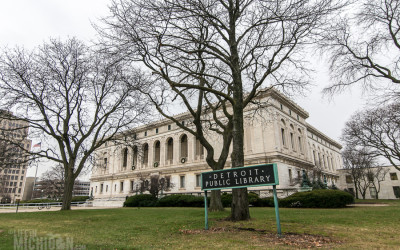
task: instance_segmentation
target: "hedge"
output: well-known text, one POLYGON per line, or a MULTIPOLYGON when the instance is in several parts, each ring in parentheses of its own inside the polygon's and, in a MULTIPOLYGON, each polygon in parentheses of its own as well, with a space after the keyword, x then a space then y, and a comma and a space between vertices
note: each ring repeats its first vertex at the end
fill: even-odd
POLYGON ((249 203, 253 206, 256 207, 274 207, 274 198, 272 197, 269 197, 265 198, 259 198, 253 201, 253 203, 249 203))
POLYGON ((129 197, 128 197, 124 203, 124 207, 152 207, 157 206, 157 202, 158 202, 157 198, 150 194, 139 194, 141 195, 137 195, 129 197))
POLYGON ((337 190, 320 189, 306 192, 298 192, 290 196, 283 199, 279 200, 279 207, 286 207, 315 208, 339 208, 344 207, 349 204, 354 203, 354 197, 347 193, 343 191, 337 190))
MULTIPOLYGON (((264 202, 264 199, 268 199, 270 198, 265 198, 263 199, 259 198, 258 194, 251 192, 249 192, 248 195, 249 204, 255 206, 268 206, 266 205, 262 205, 260 204, 265 204, 269 202, 269 200, 265 200, 264 202)), ((224 193, 221 196, 221 200, 224 207, 230 207, 232 202, 232 194, 224 193)), ((273 207, 273 202, 272 205, 273 207)))
MULTIPOLYGON (((177 194, 173 194, 175 195, 169 195, 162 198, 158 200, 158 206, 163 207, 204 207, 204 198, 203 196, 183 195, 177 194)), ((209 201, 208 199, 208 203, 209 205, 209 201)))

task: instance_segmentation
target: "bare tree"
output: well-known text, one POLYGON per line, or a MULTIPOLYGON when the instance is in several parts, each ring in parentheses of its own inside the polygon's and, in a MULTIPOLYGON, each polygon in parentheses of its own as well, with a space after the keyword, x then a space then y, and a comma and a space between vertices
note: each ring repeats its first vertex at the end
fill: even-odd
MULTIPOLYGON (((212 149, 202 134, 205 129, 212 129, 223 137, 223 151, 228 151, 231 137, 233 144, 231 159, 233 168, 244 166, 243 139, 243 111, 262 93, 261 89, 276 87, 284 91, 302 88, 307 82, 307 73, 301 52, 309 37, 326 23, 328 14, 340 7, 331 0, 313 1, 232 1, 210 0, 206 1, 190 0, 157 0, 152 2, 137 0, 114 1, 110 9, 111 17, 104 19, 106 27, 98 29, 105 40, 108 52, 122 55, 127 60, 138 61, 145 66, 143 73, 150 82, 159 87, 158 91, 148 91, 154 104, 165 117, 172 118, 165 108, 172 103, 181 103, 188 111, 194 124, 194 128, 179 126, 195 135, 207 151, 207 163, 214 169, 223 168, 226 158, 222 153, 218 159, 219 164, 215 164, 212 149), (214 120, 210 122, 206 121, 207 127, 201 124, 201 117, 208 112, 214 120)), ((247 196, 247 189, 234 189, 231 216, 232 220, 250 219, 247 196)))
POLYGON ((396 169, 400 170, 400 169, 397 163, 400 161, 400 147, 399 143, 400 139, 400 104, 395 103, 380 107, 367 110, 362 112, 358 112, 352 116, 345 126, 342 137, 343 140, 346 144, 359 147, 365 147, 372 151, 368 152, 373 156, 381 156, 387 159, 396 169))
POLYGON ((376 167, 375 158, 371 153, 371 151, 364 147, 358 147, 354 145, 348 145, 342 152, 343 161, 344 167, 351 176, 353 183, 354 181, 355 194, 357 199, 359 198, 358 194, 360 193, 365 200, 366 190, 371 186, 370 175, 374 171, 370 170, 376 167))
POLYGON ((40 181, 41 190, 43 190, 43 195, 47 197, 58 199, 60 199, 63 197, 64 189, 64 184, 65 180, 64 175, 64 171, 63 166, 60 164, 53 167, 49 170, 44 173, 43 174, 40 181))
POLYGON ((19 48, 4 50, 0 58, 0 88, 1 108, 15 112, 15 120, 28 122, 30 129, 30 137, 41 141, 41 149, 35 153, 19 146, 20 150, 30 154, 32 158, 44 157, 62 165, 65 177, 64 192, 62 210, 69 210, 74 182, 84 168, 90 165, 93 152, 106 142, 112 140, 116 134, 137 124, 140 115, 145 114, 143 101, 134 90, 139 86, 135 84, 134 77, 123 64, 93 50, 73 37, 64 42, 57 40, 53 40, 31 51, 27 51, 19 48))
POLYGON ((389 169, 381 166, 376 166, 378 167, 368 169, 367 175, 368 177, 368 181, 370 182, 370 186, 375 189, 375 199, 379 199, 379 194, 381 190, 381 182, 385 180, 386 176, 389 171, 389 169))
POLYGON ((389 83, 390 89, 396 91, 385 92, 391 96, 398 98, 399 94, 398 88, 400 81, 399 68, 400 64, 400 2, 392 0, 363 0, 361 1, 354 1, 346 16, 337 19, 327 31, 320 44, 324 54, 330 52, 330 63, 331 75, 335 82, 330 86, 325 89, 325 93, 334 93, 343 90, 357 82, 367 88, 387 88, 387 83, 389 83))
POLYGON ((150 177, 150 181, 149 185, 148 190, 153 196, 158 197, 160 192, 162 193, 165 191, 169 191, 175 186, 173 185, 175 184, 171 183, 170 176, 161 177, 161 179, 159 175, 154 175, 150 177))

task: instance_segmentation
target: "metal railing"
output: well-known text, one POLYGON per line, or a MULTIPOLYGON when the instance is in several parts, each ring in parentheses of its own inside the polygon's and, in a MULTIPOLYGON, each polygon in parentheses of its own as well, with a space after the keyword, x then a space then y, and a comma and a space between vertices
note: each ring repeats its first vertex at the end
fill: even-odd
MULTIPOLYGON (((31 208, 36 209, 36 208, 40 210, 44 208, 50 209, 52 207, 60 207, 62 206, 62 202, 46 202, 44 203, 20 203, 19 206, 20 210, 22 208, 31 208)), ((80 207, 88 207, 92 206, 92 202, 90 201, 82 201, 78 202, 71 202, 71 206, 80 207)), ((9 203, 11 204, 0 204, 0 209, 7 209, 16 208, 18 204, 14 203, 9 203)))

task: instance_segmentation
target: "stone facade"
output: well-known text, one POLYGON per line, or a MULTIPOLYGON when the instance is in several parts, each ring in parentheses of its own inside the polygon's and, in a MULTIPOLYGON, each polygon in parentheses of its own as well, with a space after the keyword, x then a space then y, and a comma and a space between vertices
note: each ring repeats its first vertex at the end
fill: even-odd
MULTIPOLYGON (((125 197, 137 193, 137 186, 140 178, 156 175, 170 178, 170 182, 174 185, 168 193, 201 193, 199 177, 202 172, 211 171, 204 159, 206 152, 193 135, 182 130, 174 123, 169 120, 162 120, 135 129, 136 145, 132 147, 122 147, 109 143, 96 151, 97 163, 92 173, 91 180, 91 191, 94 197, 94 205, 108 205, 107 201, 117 204, 116 200, 120 199, 119 207, 125 197)), ((342 164, 340 153, 341 145, 328 137, 307 123, 308 113, 285 96, 275 90, 271 90, 260 99, 264 105, 250 107, 245 110, 244 149, 246 166, 267 163, 278 163, 279 183, 278 190, 281 196, 285 196, 285 191, 299 188, 299 177, 303 170, 309 171, 316 166, 320 167, 329 185, 336 183, 338 176, 336 169, 341 168, 342 164)), ((212 139, 217 156, 221 149, 221 140, 218 135, 210 132, 206 135, 212 139)), ((181 114, 175 117, 182 122, 190 122, 188 114, 181 114)), ((257 190, 261 189, 269 192, 270 187, 251 188, 257 190)), ((225 169, 231 166, 229 157, 225 169)))
MULTIPOLYGON (((390 166, 383 166, 384 170, 383 170, 386 174, 380 183, 380 190, 378 194, 379 199, 400 199, 400 171, 395 168, 396 167, 390 166)), ((355 189, 354 182, 351 176, 346 169, 339 169, 338 171, 340 175, 338 185, 340 189, 346 189, 354 193, 355 189)), ((367 188, 365 198, 368 199, 376 199, 376 189, 371 184, 367 188)), ((359 192, 359 199, 363 198, 359 192)), ((363 182, 363 187, 365 184, 363 182)))

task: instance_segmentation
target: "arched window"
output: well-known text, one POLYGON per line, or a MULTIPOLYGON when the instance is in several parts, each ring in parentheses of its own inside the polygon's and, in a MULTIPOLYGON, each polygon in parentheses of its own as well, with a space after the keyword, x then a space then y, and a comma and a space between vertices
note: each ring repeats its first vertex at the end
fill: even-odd
POLYGON ((303 149, 301 137, 302 133, 300 129, 298 129, 299 136, 298 137, 298 142, 299 150, 302 154, 303 153, 303 149))
POLYGON ((167 141, 167 161, 168 163, 172 163, 173 157, 173 139, 171 138, 170 137, 167 141))
POLYGON ((196 139, 196 158, 199 159, 203 159, 204 157, 204 149, 203 145, 200 142, 200 140, 196 139))
POLYGON ((154 150, 154 161, 156 162, 160 162, 160 141, 156 141, 155 143, 154 150))
POLYGON ((181 158, 187 158, 188 156, 188 139, 186 135, 185 134, 181 137, 180 142, 180 154, 181 158))
POLYGON ((281 128, 281 137, 282 143, 285 147, 286 146, 285 135, 285 129, 283 128, 281 128))
POLYGON ((137 164, 138 150, 136 146, 133 148, 133 154, 132 158, 133 156, 132 162, 132 166, 135 166, 136 168, 137 164))
POLYGON ((123 160, 122 167, 125 168, 127 167, 128 157, 128 148, 124 148, 122 153, 123 157, 123 160))
POLYGON ((143 164, 147 165, 148 163, 148 145, 147 143, 143 145, 143 164))
POLYGON ((281 120, 281 137, 282 145, 285 146, 286 146, 285 131, 285 129, 286 125, 284 120, 282 118, 281 120))

